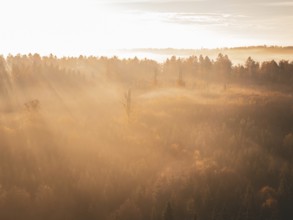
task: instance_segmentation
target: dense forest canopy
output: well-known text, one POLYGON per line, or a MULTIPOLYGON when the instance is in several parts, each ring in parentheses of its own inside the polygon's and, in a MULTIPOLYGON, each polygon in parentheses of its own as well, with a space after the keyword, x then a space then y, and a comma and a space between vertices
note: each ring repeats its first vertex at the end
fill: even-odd
POLYGON ((219 53, 216 59, 200 55, 181 58, 173 56, 161 63, 148 59, 120 59, 116 57, 70 57, 42 56, 35 54, 0 57, 0 219, 11 220, 24 219, 52 219, 156 220, 185 219, 221 220, 228 219, 292 220, 293 216, 292 206, 293 196, 293 61, 287 60, 257 62, 250 56, 241 64, 233 64, 227 55, 219 53))

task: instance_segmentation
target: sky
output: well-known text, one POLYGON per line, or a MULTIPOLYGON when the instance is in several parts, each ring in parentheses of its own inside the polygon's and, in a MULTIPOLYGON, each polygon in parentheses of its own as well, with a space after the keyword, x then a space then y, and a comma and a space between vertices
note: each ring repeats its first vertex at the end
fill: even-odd
POLYGON ((184 0, 180 1, 156 0, 31 0, 1 0, 0 15, 0 54, 34 53, 64 55, 97 55, 103 51, 119 49, 146 48, 167 48, 190 49, 213 48, 247 46, 258 45, 270 45, 289 46, 293 45, 293 0, 184 0))

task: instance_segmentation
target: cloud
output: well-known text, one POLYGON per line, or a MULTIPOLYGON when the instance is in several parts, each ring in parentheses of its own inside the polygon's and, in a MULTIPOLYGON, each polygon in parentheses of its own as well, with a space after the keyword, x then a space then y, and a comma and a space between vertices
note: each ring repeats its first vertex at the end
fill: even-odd
POLYGON ((291 1, 292 2, 287 1, 289 2, 274 2, 264 3, 265 6, 279 7, 277 6, 282 7, 293 7, 293 2, 291 1))
POLYGON ((210 10, 212 6, 209 6, 208 2, 205 0, 200 0, 190 1, 186 0, 180 1, 165 1, 159 0, 161 1, 125 1, 117 2, 113 4, 113 2, 109 2, 109 4, 113 5, 114 7, 126 10, 136 10, 140 11, 157 12, 186 12, 184 13, 199 12, 205 10, 208 8, 210 10))
POLYGON ((244 18, 246 17, 242 15, 234 15, 226 13, 167 13, 162 15, 163 19, 162 20, 166 22, 189 25, 216 25, 225 26, 236 23, 239 19, 244 18))

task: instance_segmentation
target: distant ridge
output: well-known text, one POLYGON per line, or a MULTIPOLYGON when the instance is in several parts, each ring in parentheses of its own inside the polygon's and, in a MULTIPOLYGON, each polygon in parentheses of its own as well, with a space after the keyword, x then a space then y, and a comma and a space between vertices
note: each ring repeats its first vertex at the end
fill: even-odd
POLYGON ((208 51, 212 52, 215 51, 228 51, 243 50, 247 51, 254 50, 262 50, 268 52, 277 52, 275 51, 289 52, 287 51, 293 52, 293 46, 272 46, 261 45, 257 46, 248 46, 234 47, 214 48, 207 48, 195 49, 165 48, 143 48, 125 49, 117 50, 120 52, 137 52, 156 53, 160 54, 173 53, 177 53, 181 54, 198 52, 203 51, 207 52, 208 51))
POLYGON ((127 49, 123 49, 116 51, 120 54, 126 54, 134 56, 139 56, 140 58, 144 57, 142 56, 149 57, 155 56, 156 57, 160 56, 162 60, 166 59, 172 56, 185 57, 194 56, 198 56, 202 55, 204 56, 208 56, 213 59, 215 59, 219 53, 227 54, 234 64, 243 63, 249 56, 253 57, 256 61, 273 60, 292 60, 293 52, 293 46, 274 46, 261 45, 257 46, 246 46, 226 48, 218 48, 210 49, 206 48, 196 49, 188 49, 166 48, 143 48, 127 49))

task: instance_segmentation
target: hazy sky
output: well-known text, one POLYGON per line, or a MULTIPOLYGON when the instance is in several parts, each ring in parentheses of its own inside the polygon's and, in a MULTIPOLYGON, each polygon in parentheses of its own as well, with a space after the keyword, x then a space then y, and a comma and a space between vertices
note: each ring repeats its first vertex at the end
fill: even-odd
POLYGON ((61 55, 76 55, 80 54, 95 55, 100 51, 110 49, 135 48, 201 48, 226 47, 256 45, 293 45, 293 0, 282 1, 274 0, 188 0, 178 1, 156 0, 151 1, 135 0, 2 0, 0 10, 0 53, 22 53, 37 52, 43 54, 55 53, 61 55))

